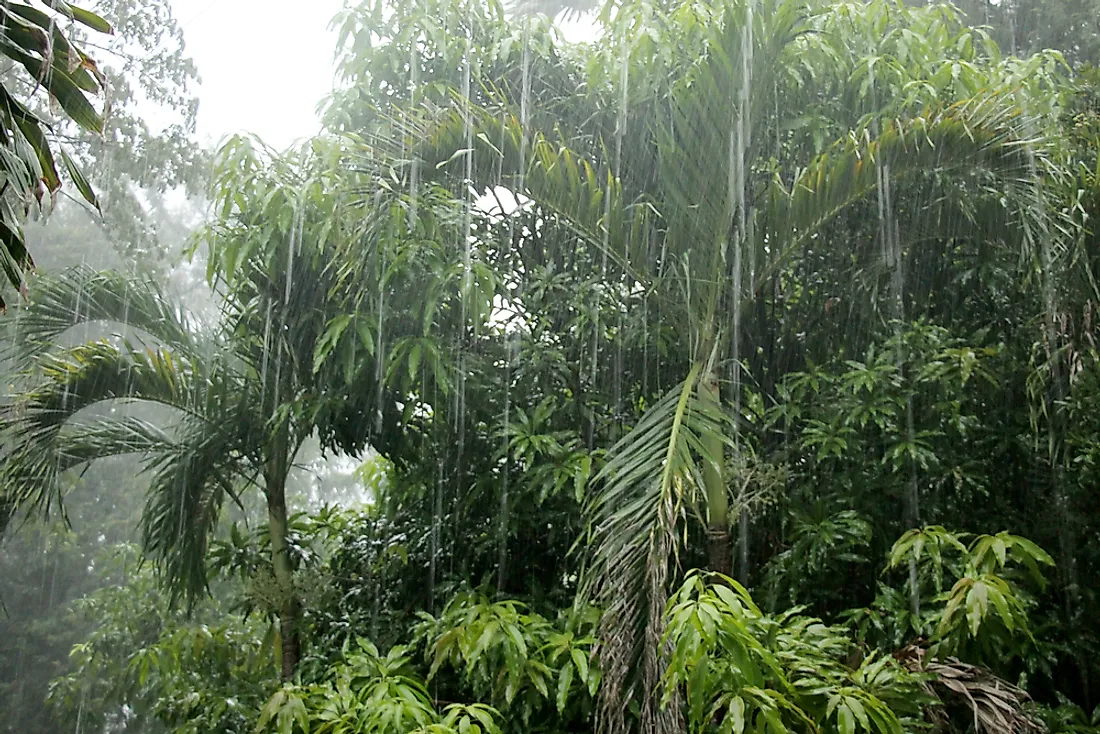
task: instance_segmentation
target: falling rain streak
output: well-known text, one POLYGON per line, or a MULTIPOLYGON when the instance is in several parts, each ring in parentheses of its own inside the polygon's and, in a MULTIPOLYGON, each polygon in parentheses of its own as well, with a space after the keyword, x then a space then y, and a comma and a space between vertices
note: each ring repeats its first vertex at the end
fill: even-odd
MULTIPOLYGON (((1053 734, 1095 726, 1100 638, 1087 622, 1100 613, 1097 486, 1100 294, 1095 278, 1100 196, 1096 63, 1098 0, 1064 2, 962 2, 958 8, 880 0, 690 0, 423 0, 351 2, 331 23, 338 43, 336 85, 318 108, 322 132, 279 151, 243 134, 204 150, 194 137, 197 80, 168 0, 119 0, 110 20, 73 5, 6 3, 4 87, 0 269, 15 291, 1 322, 6 391, 0 404, 0 731, 354 731, 510 734, 531 729, 666 734, 709 730, 891 734, 912 729, 1053 734), (182 117, 166 127, 141 119, 145 104, 182 117)), ((285 105, 308 103, 287 80, 285 105)))

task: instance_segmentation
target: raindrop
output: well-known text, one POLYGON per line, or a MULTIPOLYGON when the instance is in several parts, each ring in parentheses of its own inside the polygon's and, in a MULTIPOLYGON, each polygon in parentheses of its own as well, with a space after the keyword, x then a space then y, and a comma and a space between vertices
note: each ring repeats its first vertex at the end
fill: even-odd
MULTIPOLYGON (((418 214, 420 175, 420 160, 414 153, 410 166, 410 176, 409 185, 410 189, 409 228, 411 231, 416 227, 418 214)), ((419 54, 419 37, 412 42, 410 50, 410 97, 414 110, 418 100, 420 59, 419 54)))
POLYGON ((284 305, 289 305, 293 284, 294 264, 304 224, 304 197, 300 197, 299 201, 294 204, 294 212, 289 239, 287 262, 287 270, 284 295, 284 305))
MULTIPOLYGON (((736 215, 736 220, 731 279, 732 294, 731 375, 735 422, 733 431, 734 451, 740 453, 739 423, 742 407, 742 385, 740 343, 742 314, 743 254, 746 249, 755 249, 755 244, 750 239, 755 232, 747 208, 747 155, 751 142, 751 104, 753 49, 754 0, 749 0, 746 6, 745 22, 742 29, 741 60, 742 77, 734 123, 731 130, 729 178, 728 182, 730 206, 736 215)), ((738 513, 739 576, 743 585, 748 583, 749 514, 743 506, 738 513)))
MULTIPOLYGON (((460 298, 460 320, 456 337, 458 354, 455 399, 454 425, 456 433, 456 477, 457 483, 454 502, 455 522, 459 519, 459 498, 465 487, 465 455, 466 388, 468 349, 466 336, 469 314, 468 305, 473 296, 472 281, 473 143, 471 85, 472 63, 470 34, 467 30, 461 85, 464 129, 466 145, 463 188, 464 193, 462 237, 463 253, 463 271, 460 298)), ((451 552, 452 565, 457 553, 451 552)), ((457 532, 452 542, 457 542, 457 532)))

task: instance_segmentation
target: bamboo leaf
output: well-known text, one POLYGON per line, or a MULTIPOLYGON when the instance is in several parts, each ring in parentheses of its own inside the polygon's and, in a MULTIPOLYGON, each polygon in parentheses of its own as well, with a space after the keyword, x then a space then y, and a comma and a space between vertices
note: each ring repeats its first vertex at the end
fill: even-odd
POLYGON ((60 150, 64 164, 69 175, 72 179, 82 197, 98 211, 102 212, 96 195, 92 187, 84 175, 79 166, 65 149, 61 148, 60 150))

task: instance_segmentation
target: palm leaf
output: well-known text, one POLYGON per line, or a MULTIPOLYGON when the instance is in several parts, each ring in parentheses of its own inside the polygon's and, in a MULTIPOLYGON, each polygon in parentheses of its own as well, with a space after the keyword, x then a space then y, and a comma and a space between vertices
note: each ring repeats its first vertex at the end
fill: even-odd
POLYGON ((149 455, 145 468, 153 475, 141 521, 143 547, 157 562, 175 602, 181 596, 191 601, 207 590, 207 550, 226 498, 236 498, 241 489, 239 478, 258 463, 248 454, 249 438, 264 428, 251 419, 246 404, 237 407, 244 414, 223 416, 223 420, 214 425, 206 423, 187 425, 180 433, 173 449, 149 455))
POLYGON ((113 29, 109 23, 96 14, 64 0, 45 0, 46 4, 72 19, 96 31, 109 34, 113 33, 113 29))
MULTIPOLYGON (((936 175, 944 186, 978 174, 989 177, 988 190, 1004 195, 1016 205, 1002 208, 998 231, 1016 234, 1024 247, 1032 247, 1034 238, 1049 227, 1047 211, 1033 205, 1039 183, 1031 173, 1033 156, 1043 156, 1043 141, 1026 134, 1028 122, 1012 99, 993 94, 930 110, 923 115, 906 120, 894 120, 874 139, 867 131, 850 135, 811 161, 788 188, 774 181, 763 222, 776 254, 762 274, 761 281, 785 265, 828 224, 854 204, 875 193, 883 167, 896 182, 936 175)), ((964 237, 976 228, 988 230, 991 222, 928 216, 929 222, 943 221, 942 237, 964 237)), ((929 209, 942 205, 946 200, 929 196, 929 209)))
POLYGON ((678 713, 674 705, 659 711, 653 695, 664 671, 663 618, 668 596, 668 584, 678 564, 678 533, 683 531, 687 509, 698 504, 704 462, 721 462, 707 451, 708 438, 728 446, 733 420, 712 402, 699 400, 696 393, 701 367, 697 365, 685 380, 644 413, 640 423, 609 450, 609 460, 597 478, 599 489, 585 510, 589 521, 591 562, 583 593, 602 607, 600 656, 604 687, 608 689, 602 700, 614 704, 601 712, 611 731, 625 731, 625 707, 633 698, 641 707, 644 731, 671 731, 678 713))
POLYGON ((481 107, 456 96, 449 107, 439 108, 426 105, 414 110, 392 111, 390 137, 375 137, 368 153, 375 159, 368 164, 384 176, 396 165, 410 165, 410 152, 423 172, 461 184, 466 155, 472 155, 473 184, 479 189, 502 184, 528 196, 588 245, 607 254, 620 268, 642 283, 647 282, 646 274, 634 265, 645 261, 644 234, 651 225, 655 210, 650 200, 639 193, 631 194, 600 164, 592 161, 573 148, 574 141, 563 135, 523 128, 518 111, 502 99, 498 107, 481 107), (467 127, 472 147, 467 147, 467 127))
POLYGON ((22 365, 62 342, 64 335, 75 327, 94 324, 113 325, 117 331, 121 326, 133 341, 171 346, 172 352, 196 356, 207 353, 212 346, 198 337, 198 326, 155 280, 147 276, 130 276, 120 273, 75 267, 36 281, 34 287, 34 300, 22 309, 17 323, 10 326, 9 355, 22 365))
MULTIPOLYGON (((718 84, 698 70, 692 93, 679 100, 683 128, 664 134, 660 192, 628 194, 620 182, 570 148, 568 139, 522 128, 514 110, 478 108, 461 99, 448 109, 428 109, 394 114, 395 140, 379 141, 373 152, 392 165, 401 150, 414 151, 425 171, 445 170, 472 150, 474 181, 487 186, 499 182, 522 190, 588 244, 607 253, 632 278, 652 289, 669 264, 654 259, 649 236, 655 227, 663 231, 671 251, 695 251, 681 277, 703 284, 715 284, 714 267, 727 241, 734 206, 724 186, 714 185, 727 177, 728 140, 712 140, 703 130, 714 128, 687 123, 700 114, 714 115, 695 95, 700 79, 708 79, 707 90, 718 84), (717 154, 703 143, 722 143, 717 154), (468 124, 474 148, 466 149, 468 124)), ((927 223, 940 223, 943 238, 977 236, 993 228, 1002 235, 1012 232, 1027 253, 1040 233, 1052 229, 1045 208, 1034 206, 1038 183, 1031 174, 1032 156, 1043 160, 1045 141, 1028 134, 1029 122, 1012 97, 990 94, 890 121, 876 137, 865 128, 838 141, 800 170, 789 184, 774 179, 761 200, 756 244, 768 242, 768 254, 756 280, 760 284, 786 265, 821 231, 849 208, 875 194, 883 169, 896 181, 936 179, 944 190, 965 180, 985 180, 985 191, 1006 197, 1015 204, 992 211, 1003 216, 1000 222, 953 216, 932 217, 935 208, 950 205, 951 198, 926 196, 927 223)), ((797 35, 799 26, 792 16, 779 28, 788 41, 797 35)), ((707 299, 702 289, 694 288, 694 295, 707 299)), ((745 300, 756 297, 746 289, 745 300)))
POLYGON ((705 55, 689 67, 671 89, 668 103, 670 110, 668 122, 654 124, 660 164, 656 196, 666 226, 670 249, 679 252, 695 250, 703 256, 693 258, 696 282, 713 280, 714 266, 731 240, 731 230, 739 205, 752 206, 752 192, 744 190, 751 171, 741 171, 741 182, 736 181, 738 168, 751 163, 757 145, 749 132, 765 118, 765 94, 769 94, 780 71, 790 66, 789 57, 796 46, 795 41, 809 29, 805 22, 806 11, 802 3, 782 0, 767 2, 753 14, 751 55, 745 56, 747 6, 742 2, 729 3, 719 17, 708 24, 705 55), (744 94, 748 101, 742 143, 746 161, 738 161, 738 100, 744 94), (747 64, 750 89, 741 89, 747 80, 743 64, 747 64), (742 202, 738 189, 749 197, 742 202))
MULTIPOLYGON (((61 501, 60 473, 75 465, 73 461, 86 456, 79 446, 68 448, 73 432, 62 430, 83 411, 115 401, 141 401, 164 405, 195 421, 216 425, 221 417, 204 412, 220 402, 212 393, 231 394, 235 388, 225 384, 218 372, 208 373, 201 364, 186 361, 165 350, 136 350, 100 342, 74 347, 57 354, 44 355, 36 365, 37 385, 12 397, 11 403, 0 408, 0 432, 7 448, 2 471, 6 490, 25 509, 47 513, 61 501)), ((148 444, 136 443, 133 452, 150 449, 148 444)))
POLYGON ((46 515, 63 504, 61 474, 102 457, 131 453, 140 457, 152 480, 142 527, 145 547, 157 561, 174 596, 193 598, 206 588, 205 548, 226 496, 235 497, 237 482, 261 462, 251 451, 265 426, 234 362, 205 344, 170 300, 149 280, 128 281, 120 276, 79 271, 42 284, 41 296, 27 310, 19 341, 33 360, 24 370, 19 383, 26 386, 0 408, 0 434, 5 448, 0 458, 1 505, 6 506, 0 529, 14 511, 46 515), (160 341, 153 346, 127 339, 61 346, 54 340, 74 326, 74 322, 111 322, 160 341), (170 408, 172 418, 163 427, 127 414, 116 417, 104 411, 120 404, 145 403, 170 408))
POLYGON ((143 458, 143 470, 151 479, 141 523, 143 548, 152 556, 163 575, 173 602, 182 597, 193 600, 207 589, 206 551, 219 517, 221 507, 228 496, 239 503, 236 479, 258 463, 247 451, 249 431, 261 428, 250 421, 250 416, 228 416, 216 423, 185 418, 166 429, 134 415, 65 424, 56 443, 57 471, 78 467, 100 458, 121 455, 137 455, 143 458))

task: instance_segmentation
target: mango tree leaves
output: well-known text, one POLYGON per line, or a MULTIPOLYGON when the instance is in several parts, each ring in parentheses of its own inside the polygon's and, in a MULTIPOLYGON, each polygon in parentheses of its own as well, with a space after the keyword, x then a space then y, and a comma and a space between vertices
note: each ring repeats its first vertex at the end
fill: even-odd
POLYGON ((396 646, 383 656, 371 641, 360 638, 326 674, 324 683, 310 686, 286 685, 275 691, 261 712, 255 730, 256 734, 345 734, 367 731, 383 734, 500 734, 500 712, 484 703, 452 704, 438 711, 425 683, 415 672, 404 647, 396 646))
POLYGON ((889 558, 888 570, 900 568, 912 560, 918 569, 918 583, 923 591, 930 584, 937 594, 923 603, 934 609, 933 652, 939 655, 959 655, 970 653, 972 659, 989 662, 997 649, 1011 649, 1004 636, 1030 638, 1027 609, 1030 598, 1024 580, 1029 580, 1041 589, 1047 584, 1039 566, 1053 566, 1053 558, 1030 540, 1004 532, 974 536, 951 532, 940 526, 909 530, 895 543, 889 558), (945 571, 954 581, 949 590, 942 593, 945 571), (1028 571, 1026 575, 1019 574, 1019 565, 1028 571))
POLYGON ((716 720, 722 733, 741 734, 747 730, 779 733, 817 731, 824 727, 846 734, 902 734, 902 718, 919 714, 918 680, 888 658, 870 657, 854 670, 842 661, 851 645, 845 632, 791 611, 776 618, 765 614, 754 603, 746 588, 722 575, 691 573, 669 604, 666 639, 673 647, 665 680, 665 702, 671 700, 673 689, 684 690, 689 729, 700 732, 716 720))
MULTIPOLYGON (((56 12, 47 12, 24 2, 7 2, 0 6, 0 52, 25 70, 35 85, 34 90, 44 89, 63 111, 82 128, 94 132, 102 132, 103 119, 88 97, 103 92, 105 79, 93 60, 70 39, 63 27, 66 18, 102 33, 112 32, 109 24, 97 15, 60 0, 45 3, 56 12)), ((62 183, 47 132, 51 129, 46 122, 35 115, 6 88, 0 89, 0 191, 23 206, 0 206, 0 257, 5 275, 13 287, 25 292, 24 274, 35 265, 25 246, 21 226, 33 199, 40 205, 45 194, 55 195, 62 183)), ((65 168, 83 198, 98 209, 97 199, 86 179, 67 152, 61 150, 65 168)), ((0 295, 0 311, 6 307, 0 295)))
POLYGON ((424 614, 416 636, 423 641, 431 667, 428 678, 435 678, 446 668, 459 673, 479 698, 489 701, 525 725, 548 714, 547 707, 552 706, 559 716, 567 718, 573 713, 589 709, 600 681, 600 672, 591 660, 596 614, 589 608, 580 608, 552 622, 512 600, 491 602, 486 597, 472 593, 460 593, 437 618, 424 614))

